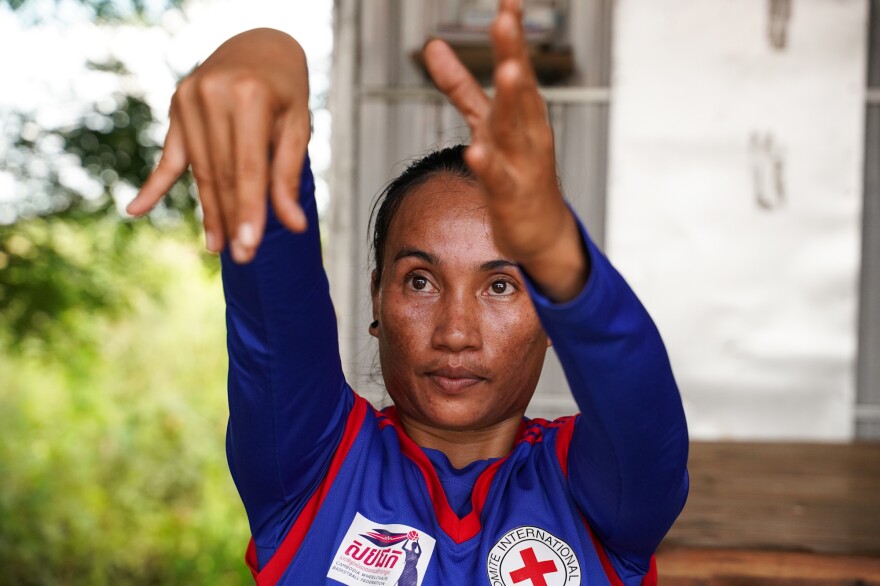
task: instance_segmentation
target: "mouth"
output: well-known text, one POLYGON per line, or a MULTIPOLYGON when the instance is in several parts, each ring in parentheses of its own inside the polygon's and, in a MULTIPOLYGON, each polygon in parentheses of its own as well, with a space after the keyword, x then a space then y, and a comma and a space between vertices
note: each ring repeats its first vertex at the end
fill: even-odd
POLYGON ((487 380, 486 378, 465 368, 457 367, 445 367, 425 373, 431 382, 447 394, 459 394, 487 380))

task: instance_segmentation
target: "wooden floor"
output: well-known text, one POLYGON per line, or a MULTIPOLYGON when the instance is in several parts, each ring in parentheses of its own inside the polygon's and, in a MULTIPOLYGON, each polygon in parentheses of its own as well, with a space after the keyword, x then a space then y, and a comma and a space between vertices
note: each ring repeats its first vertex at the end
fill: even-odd
POLYGON ((757 585, 780 586, 880 586, 880 560, 874 557, 758 551, 712 549, 687 549, 667 548, 657 555, 661 586, 746 586, 757 585))
POLYGON ((687 507, 657 553, 662 586, 731 586, 764 584, 778 586, 801 584, 808 586, 880 586, 880 443, 828 444, 692 443, 689 465, 691 489, 687 507))

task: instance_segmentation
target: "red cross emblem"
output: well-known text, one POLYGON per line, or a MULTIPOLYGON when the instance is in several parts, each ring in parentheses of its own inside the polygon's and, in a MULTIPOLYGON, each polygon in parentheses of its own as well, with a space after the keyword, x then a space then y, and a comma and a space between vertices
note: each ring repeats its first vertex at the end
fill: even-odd
POLYGON ((527 580, 531 580, 531 586, 549 586, 543 576, 558 571, 556 564, 553 560, 548 560, 539 562, 532 547, 520 551, 521 558, 525 565, 521 568, 510 573, 510 577, 514 583, 519 583, 527 580))

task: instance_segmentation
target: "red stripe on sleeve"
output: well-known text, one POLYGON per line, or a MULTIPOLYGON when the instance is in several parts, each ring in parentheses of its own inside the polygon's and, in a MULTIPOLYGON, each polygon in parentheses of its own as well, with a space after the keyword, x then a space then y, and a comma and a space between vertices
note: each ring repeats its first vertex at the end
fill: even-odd
POLYGON ((325 477, 305 506, 273 556, 261 571, 257 571, 257 559, 255 545, 252 538, 248 547, 245 559, 255 579, 257 586, 274 586, 281 578, 296 554, 332 486, 337 475, 362 426, 367 410, 368 402, 356 394, 354 404, 348 416, 341 440, 335 452, 325 477))
MULTIPOLYGON (((563 474, 567 479, 568 475, 568 455, 576 418, 568 417, 562 423, 557 432, 555 448, 558 461, 563 474)), ((584 516, 580 515, 591 540, 602 566, 611 586, 624 586, 611 562, 603 545, 594 534, 584 516)), ((642 586, 656 586, 657 582, 655 561, 652 556, 650 570, 643 579, 642 586)))
POLYGON ((655 556, 651 556, 650 565, 649 571, 644 577, 642 581, 642 586, 658 586, 658 574, 655 556))
POLYGON ((593 544, 595 550, 611 586, 624 586, 610 560, 604 547, 598 539, 594 535, 586 519, 582 515, 582 519, 593 544))

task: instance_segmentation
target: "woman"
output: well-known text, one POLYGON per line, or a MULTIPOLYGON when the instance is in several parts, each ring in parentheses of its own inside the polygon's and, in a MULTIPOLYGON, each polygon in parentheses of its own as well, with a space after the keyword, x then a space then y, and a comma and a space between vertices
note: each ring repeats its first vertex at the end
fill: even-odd
POLYGON ((660 337, 638 300, 593 244, 562 198, 557 184, 552 134, 527 56, 517 1, 503 0, 493 30, 496 94, 491 102, 445 44, 436 40, 425 48, 430 75, 472 127, 473 144, 434 153, 415 163, 387 189, 375 219, 371 333, 378 341, 383 378, 395 407, 378 413, 345 384, 339 362, 335 320, 321 261, 312 179, 304 153, 309 134, 305 59, 296 41, 276 31, 257 30, 232 38, 181 84, 172 102, 172 119, 161 163, 128 210, 137 215, 148 210, 190 164, 200 187, 208 248, 219 250, 229 241, 223 260, 230 361, 228 454, 232 473, 248 513, 253 538, 246 557, 258 584, 475 584, 508 585, 639 584, 656 582, 652 554, 685 503, 687 434, 680 400, 660 337), (583 415, 548 422, 523 418, 551 338, 583 415))

